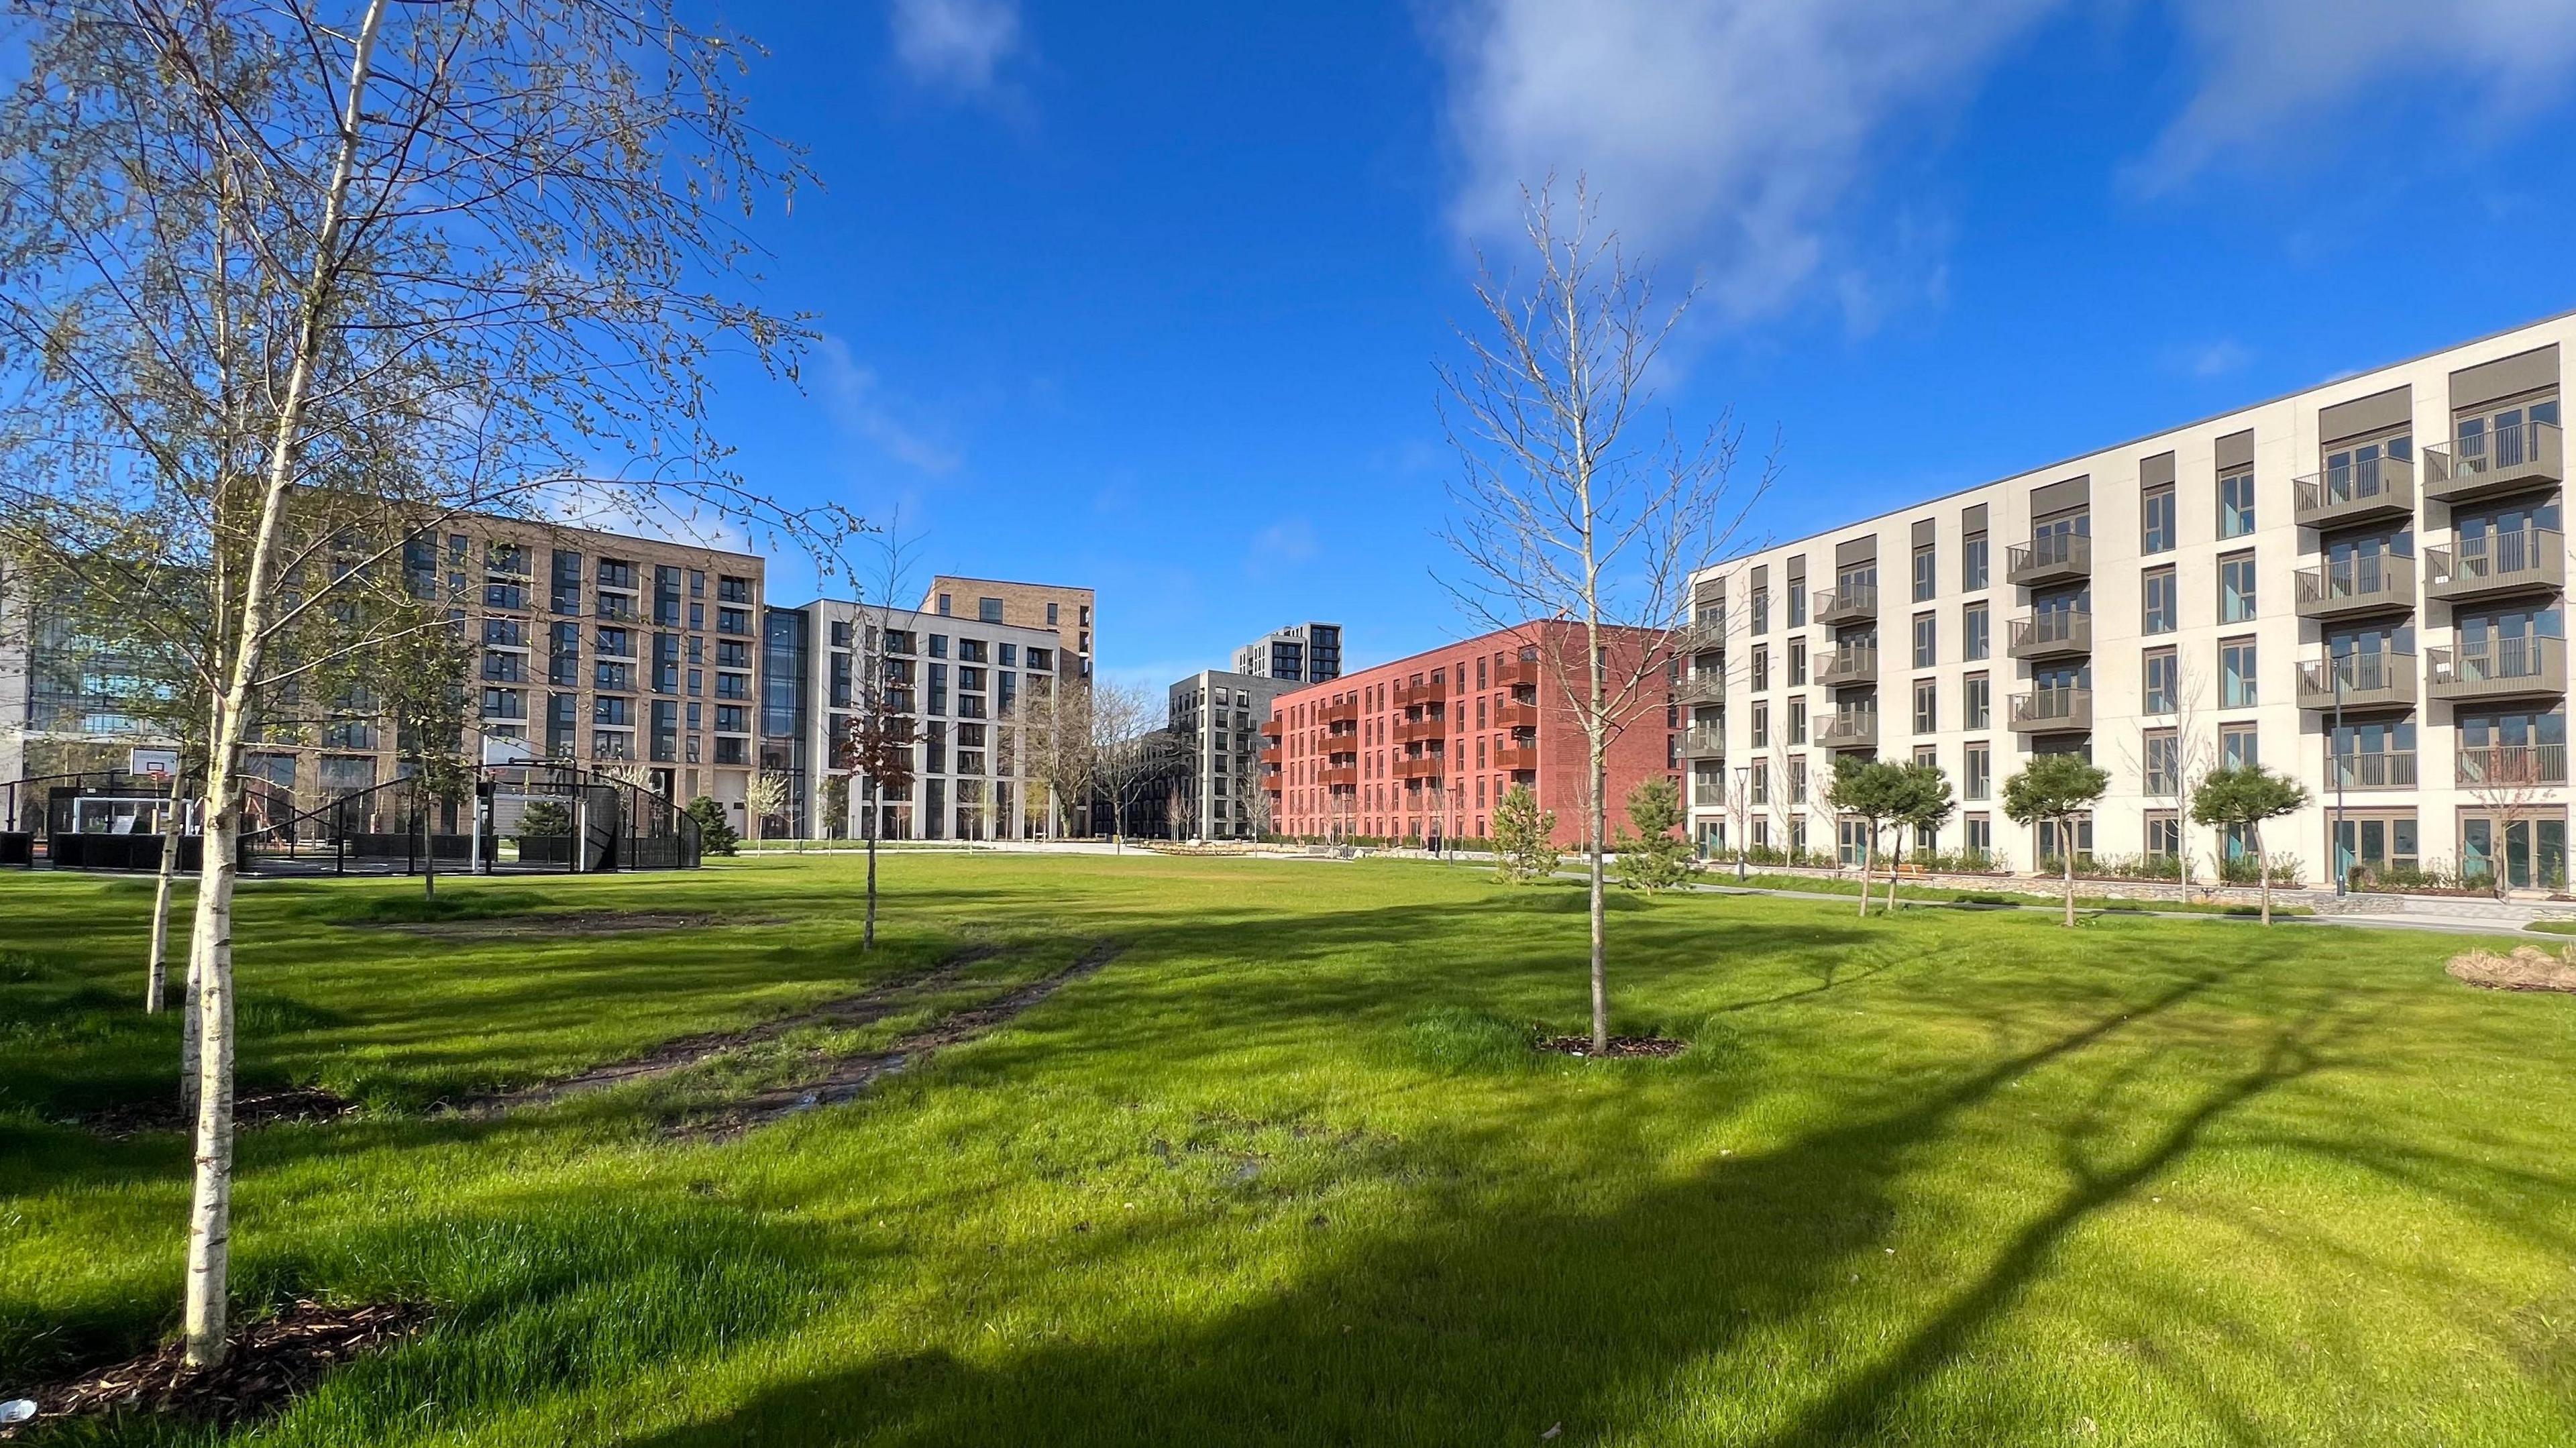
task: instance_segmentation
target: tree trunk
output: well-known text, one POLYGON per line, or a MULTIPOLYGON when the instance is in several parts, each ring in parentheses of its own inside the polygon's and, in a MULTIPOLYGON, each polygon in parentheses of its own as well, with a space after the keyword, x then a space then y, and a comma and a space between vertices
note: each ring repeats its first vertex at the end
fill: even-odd
MULTIPOLYGON (((1606 746, 1598 731, 1589 744, 1590 799, 1588 803, 1590 842, 1588 881, 1588 909, 1590 933, 1590 973, 1592 997, 1592 1047, 1596 1058, 1609 1052, 1609 1024, 1606 973, 1606 878, 1604 842, 1606 831, 1606 746)), ((1593 667, 1595 685, 1592 708, 1600 709, 1601 687, 1599 653, 1596 648, 1593 667)))
POLYGON ((192 917, 189 954, 181 1002, 181 1031, 180 1095, 183 1111, 191 1117, 196 1112, 202 1053, 202 1020, 199 1005, 205 949, 201 930, 192 917))
MULTIPOLYGON (((234 995, 231 948, 232 898, 237 872, 238 810, 223 804, 208 819, 195 934, 202 963, 191 968, 197 979, 194 1004, 201 1050, 197 1066, 193 1189, 188 1238, 185 1312, 186 1362, 200 1370, 220 1362, 226 1349, 229 1212, 233 1146, 234 995)), ((226 763, 218 762, 210 772, 210 796, 217 799, 236 786, 226 763)))
POLYGON ((2063 903, 2064 907, 2063 923, 2066 928, 2072 928, 2075 923, 2075 898, 2072 865, 2074 850, 2072 842, 2071 821, 2061 820, 2061 832, 2067 837, 2062 840, 2063 903))
POLYGON ((1895 847, 1888 853, 1888 874, 1885 913, 1892 915, 1896 909, 1898 892, 1898 871, 1901 864, 1904 847, 1901 824, 1895 847))
POLYGON ((875 789, 872 782, 867 791, 866 810, 863 828, 867 860, 866 913, 863 931, 863 952, 872 950, 876 934, 878 902, 877 846, 878 812, 874 802, 875 789))
POLYGON ((1871 902, 1871 883, 1874 878, 1874 826, 1864 836, 1862 868, 1862 889, 1860 893, 1860 917, 1865 919, 1869 913, 1871 902))
POLYGON ((2254 840, 2258 863, 2260 914, 2261 923, 2268 927, 2272 922, 2270 867, 2267 853, 2265 849, 2261 824, 2257 822, 2253 828, 2254 840))
POLYGON ((435 860, 433 823, 428 808, 425 804, 420 810, 420 834, 423 856, 425 892, 425 899, 435 899, 435 860))
POLYGON ((165 1005, 170 908, 183 828, 184 802, 174 779, 166 813, 163 846, 156 882, 147 961, 146 1013, 158 1013, 165 1005))

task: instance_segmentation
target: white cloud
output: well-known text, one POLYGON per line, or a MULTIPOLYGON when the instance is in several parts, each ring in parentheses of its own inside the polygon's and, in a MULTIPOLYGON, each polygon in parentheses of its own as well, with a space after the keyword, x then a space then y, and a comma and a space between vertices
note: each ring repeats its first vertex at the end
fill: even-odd
POLYGON ((937 475, 955 471, 963 461, 957 452, 905 424, 886 402, 875 371, 857 362, 844 341, 836 336, 823 334, 815 351, 821 364, 816 390, 833 417, 844 428, 872 442, 890 456, 925 473, 937 475))
POLYGON ((892 0, 890 20, 896 56, 916 81, 972 94, 988 92, 995 87, 1001 65, 1022 47, 1023 35, 1017 0, 892 0))
POLYGON ((2510 123, 2563 98, 2576 52, 2576 5, 2566 0, 2176 0, 2180 21, 2201 68, 2197 91, 2130 177, 2148 192, 2171 188, 2230 153, 2258 154, 2318 135, 2370 104, 2394 105, 2424 98, 2439 108, 2488 124, 2510 123))
POLYGON ((2002 50, 2057 4, 2055 0, 1703 0, 1464 0, 1448 32, 1456 82, 1450 118, 1465 170, 1453 219, 1472 238, 1507 236, 1518 227, 1521 184, 1584 175, 1626 243, 1643 253, 1702 261, 1714 298, 1740 316, 1780 307, 1827 261, 1829 231, 1874 156, 1901 142, 1900 121, 1943 115, 1963 102, 2002 50))
POLYGON ((2197 378, 2215 378, 2240 370, 2254 359, 2252 350, 2233 338, 2222 338, 2214 341, 2168 349, 2165 360, 2173 369, 2197 378))

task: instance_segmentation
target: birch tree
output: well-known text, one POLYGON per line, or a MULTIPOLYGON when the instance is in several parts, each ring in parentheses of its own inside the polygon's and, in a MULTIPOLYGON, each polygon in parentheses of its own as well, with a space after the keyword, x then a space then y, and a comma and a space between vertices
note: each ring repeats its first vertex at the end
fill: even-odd
POLYGON ((24 384, 1 422, 20 493, 160 517, 210 600, 200 682, 207 725, 205 857, 190 940, 201 1054, 184 1316, 186 1363, 203 1369, 225 1353, 232 1157, 233 909, 246 754, 270 706, 373 641, 349 594, 382 584, 414 534, 463 512, 548 516, 584 499, 592 520, 621 511, 729 512, 772 539, 827 543, 855 524, 839 509, 787 510, 746 490, 707 422, 708 367, 719 349, 787 373, 804 328, 735 297, 756 259, 748 219, 802 179, 801 161, 752 127, 733 88, 752 50, 732 35, 695 28, 671 0, 612 7, 587 0, 10 0, 25 69, 0 101, 0 358, 24 384), (347 635, 292 649, 295 632, 325 619, 347 635))
POLYGON ((1464 360, 1440 368, 1444 424, 1462 465, 1445 536, 1461 565, 1447 585, 1466 613, 1488 630, 1538 627, 1546 670, 1584 737, 1585 765, 1578 792, 1585 812, 1593 1052, 1606 1054, 1610 1029, 1605 858, 1608 753, 1636 721, 1662 722, 1676 634, 1689 622, 1694 575, 1723 559, 1749 507, 1776 475, 1776 456, 1748 489, 1733 485, 1742 435, 1728 418, 1688 441, 1671 425, 1653 426, 1650 374, 1691 299, 1660 306, 1648 275, 1600 225, 1594 198, 1579 181, 1570 207, 1560 209, 1548 187, 1524 192, 1526 283, 1479 260, 1476 323, 1459 328, 1464 360))

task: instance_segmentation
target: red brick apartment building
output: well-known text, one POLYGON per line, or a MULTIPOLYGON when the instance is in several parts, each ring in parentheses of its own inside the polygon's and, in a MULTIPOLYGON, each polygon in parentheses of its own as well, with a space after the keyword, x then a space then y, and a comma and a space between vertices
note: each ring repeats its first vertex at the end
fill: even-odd
MULTIPOLYGON (((1276 832, 1292 837, 1485 838, 1493 806, 1513 783, 1532 786, 1542 809, 1555 811, 1558 843, 1580 844, 1584 831, 1585 737, 1548 657, 1582 658, 1584 634, 1570 625, 1527 625, 1485 635, 1279 696, 1266 725, 1262 761, 1276 832)), ((1638 781, 1656 775, 1677 776, 1676 713, 1668 688, 1650 685, 1611 751, 1608 774, 1613 833, 1622 825, 1621 802, 1638 781)), ((1623 648, 1633 658, 1644 637, 1624 632, 1612 642, 1614 669, 1623 648)))

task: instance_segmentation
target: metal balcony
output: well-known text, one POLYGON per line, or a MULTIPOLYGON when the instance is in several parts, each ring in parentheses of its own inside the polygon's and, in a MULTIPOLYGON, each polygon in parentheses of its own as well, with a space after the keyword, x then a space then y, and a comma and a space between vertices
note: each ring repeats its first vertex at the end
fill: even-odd
POLYGON ((2482 701, 2494 699, 2564 696, 2567 689, 2564 639, 2527 636, 2487 640, 2475 647, 2427 649, 2430 697, 2447 701, 2482 701))
POLYGON ((1722 702, 1725 696, 1724 675, 1718 671, 1686 670, 1679 681, 1674 685, 1673 694, 1676 702, 1684 705, 1722 702))
POLYGON ((2011 545, 2007 558, 2007 581, 2010 586, 2029 587, 2087 579, 2091 576, 2090 536, 2071 533, 2051 533, 2026 544, 2011 545))
POLYGON ((1317 770, 1314 782, 1320 786, 1355 786, 1358 782, 1358 767, 1354 765, 1327 766, 1317 770))
POLYGON ((1813 663, 1812 678, 1817 686, 1834 687, 1871 683, 1878 678, 1878 652, 1874 645, 1849 645, 1817 655, 1813 663))
POLYGON ((1445 754, 1438 752, 1426 752, 1422 754, 1398 756, 1391 763, 1391 776, 1398 779, 1441 778, 1445 773, 1445 754))
POLYGON ((2426 593, 2432 598, 2451 600, 2535 590, 2564 591, 2566 576, 2566 547, 2563 535, 2555 530, 2530 528, 2461 539, 2455 547, 2426 549, 2426 593))
POLYGON ((1815 593, 1813 615, 1818 624, 1831 625, 1875 619, 1877 613, 1878 591, 1874 585, 1855 585, 1831 590, 1820 590, 1815 593))
POLYGON ((2414 559, 2395 555, 2383 554, 2359 557, 2296 573, 2295 613, 2302 618, 2328 618, 2412 609, 2416 601, 2414 559))
POLYGON ((2458 751, 2455 762, 2455 780, 2459 786, 2478 788, 2509 787, 2527 785, 2565 785, 2568 781, 2565 744, 2466 746, 2458 751))
POLYGON ((1722 620, 1712 617, 1690 621, 1673 631, 1672 646, 1675 652, 1686 655, 1693 655, 1721 651, 1724 645, 1725 631, 1722 620))
POLYGON ((1504 745, 1493 752, 1491 768, 1516 773, 1534 772, 1538 766, 1538 750, 1534 741, 1504 745))
POLYGON ((2357 751, 2332 755, 2327 789, 2362 790, 2411 789, 2418 784, 2418 764, 2416 752, 2409 750, 2384 750, 2380 751, 2357 751))
POLYGON ((2415 467, 2411 460, 2396 458, 2372 458, 2294 480, 2294 519, 2297 525, 2322 528, 2339 527, 2371 521, 2411 518, 2416 508, 2415 467))
POLYGON ((2481 497, 2563 483, 2564 477, 2562 432, 2556 424, 2530 422, 2495 429, 2460 443, 2425 447, 2422 495, 2429 499, 2454 503, 2481 497))
POLYGON ((2011 696, 2009 726, 2014 732, 2041 733, 2090 731, 2093 719, 2093 692, 2089 687, 2061 686, 2040 689, 2011 696))
POLYGON ((1876 748, 1878 736, 1878 712, 1874 707, 1838 710, 1820 715, 1815 719, 1815 741, 1818 746, 1833 749, 1876 748))
POLYGON ((1683 756, 1695 758, 1722 757, 1726 752, 1724 730, 1713 726, 1692 726, 1681 732, 1680 745, 1683 756))
POLYGON ((2007 656, 2020 661, 2090 654, 2094 637, 2090 611, 2055 609, 2012 620, 2008 629, 2007 656))
POLYGON ((1492 727, 1505 729, 1522 728, 1536 728, 1538 721, 1538 707, 1535 703, 1506 700, 1495 705, 1492 712, 1492 727))
POLYGON ((1449 731, 1449 722, 1444 714, 1429 714, 1420 718, 1400 717, 1391 722, 1389 729, 1390 740, 1397 743, 1419 740, 1445 738, 1449 731))
POLYGON ((2298 702, 2302 709, 2331 712, 2338 706, 2347 711, 2394 707, 2412 707, 2417 701, 2417 660, 2412 653, 2386 651, 2350 654, 2300 664, 2298 702))

